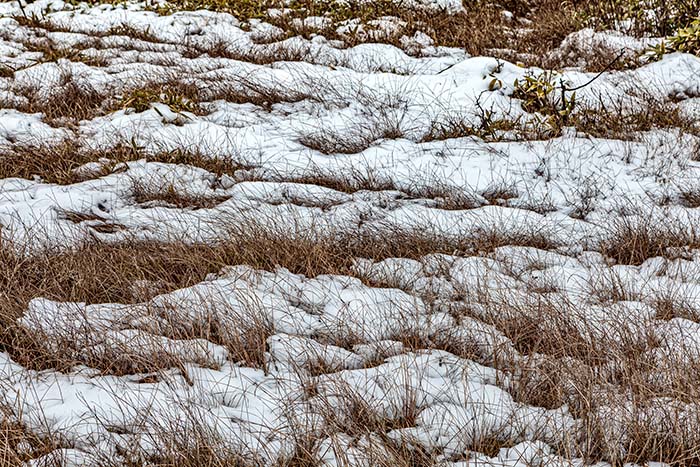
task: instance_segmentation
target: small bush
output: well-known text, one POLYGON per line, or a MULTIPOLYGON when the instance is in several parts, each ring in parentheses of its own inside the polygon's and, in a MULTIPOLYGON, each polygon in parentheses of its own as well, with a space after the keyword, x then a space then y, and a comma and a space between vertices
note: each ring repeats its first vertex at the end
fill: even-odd
POLYGON ((682 52, 700 55, 700 17, 692 22, 689 26, 679 29, 672 36, 668 37, 649 52, 655 58, 661 58, 665 53, 678 52, 682 52))
POLYGON ((544 72, 538 75, 529 74, 514 83, 513 97, 520 100, 524 110, 531 113, 538 113, 546 117, 541 123, 557 135, 561 128, 567 125, 576 105, 576 92, 571 92, 567 94, 567 90, 562 83, 557 86, 552 72, 544 72), (560 93, 559 98, 555 93, 560 93))

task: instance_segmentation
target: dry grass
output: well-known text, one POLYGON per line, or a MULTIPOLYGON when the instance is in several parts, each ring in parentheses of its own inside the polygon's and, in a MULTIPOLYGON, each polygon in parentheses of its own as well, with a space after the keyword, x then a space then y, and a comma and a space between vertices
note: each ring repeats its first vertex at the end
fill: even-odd
POLYGON ((423 186, 418 185, 410 187, 405 191, 410 198, 417 199, 423 199, 440 209, 449 210, 465 210, 479 208, 482 204, 475 194, 471 194, 460 187, 449 185, 445 183, 431 183, 423 186))
POLYGON ((26 49, 31 52, 38 52, 42 54, 40 62, 56 62, 61 59, 66 59, 73 62, 81 62, 94 67, 99 67, 107 65, 105 59, 99 56, 87 55, 83 49, 96 44, 96 42, 92 39, 78 47, 64 47, 51 40, 45 39, 25 43, 26 49))
MULTIPOLYGON (((249 170, 255 167, 236 162, 233 158, 228 159, 226 158, 214 157, 195 151, 177 150, 171 151, 164 151, 151 154, 137 154, 131 158, 144 158, 150 162, 156 162, 191 166, 201 168, 218 176, 227 175, 232 175, 239 170, 249 170)), ((131 152, 132 150, 127 147, 118 147, 117 150, 131 152)))
MULTIPOLYGON (((131 242, 117 245, 91 244, 75 251, 26 257, 3 250, 0 259, 0 290, 11 291, 0 295, 3 330, 0 343, 16 360, 29 367, 62 368, 68 363, 44 349, 41 342, 16 325, 15 320, 22 316, 31 298, 42 297, 59 301, 94 303, 134 303, 148 298, 134 292, 134 284, 141 282, 158 284, 149 294, 161 293, 195 284, 228 265, 246 264, 258 269, 274 270, 278 265, 311 278, 321 274, 351 274, 353 258, 362 257, 380 260, 389 257, 420 257, 433 252, 452 253, 457 251, 486 252, 503 245, 520 244, 543 248, 554 247, 544 231, 518 237, 503 235, 496 229, 458 243, 429 236, 407 233, 393 235, 387 238, 384 234, 359 238, 339 235, 320 238, 300 233, 294 236, 277 236, 261 225, 232 225, 229 239, 214 246, 131 242)), ((255 325, 250 337, 260 349, 265 334, 255 325)), ((118 371, 123 373, 132 371, 125 362, 120 362, 118 371)), ((198 333, 188 337, 212 336, 212 332, 198 333)), ((240 342, 245 343, 250 339, 243 335, 240 342)), ((112 364, 108 371, 117 371, 112 364)), ((234 350, 241 346, 231 345, 234 350)))
POLYGON ((322 127, 316 130, 300 135, 299 141, 302 145, 327 155, 334 154, 354 154, 359 153, 367 149, 380 139, 394 139, 399 138, 403 135, 397 125, 384 128, 380 125, 375 126, 374 124, 365 126, 353 125, 349 135, 347 131, 337 132, 333 130, 322 127))
POLYGON ((47 98, 38 94, 38 89, 30 89, 25 94, 29 101, 29 105, 18 109, 23 112, 30 113, 40 113, 44 115, 43 120, 47 123, 58 126, 75 124, 82 120, 91 119, 104 113, 103 104, 105 96, 102 95, 86 83, 78 83, 69 71, 64 71, 61 82, 47 98))
POLYGON ((645 36, 657 37, 670 35, 679 28, 687 25, 697 16, 700 4, 697 0, 627 0, 625 1, 612 1, 592 2, 586 6, 590 21, 595 27, 602 29, 609 29, 622 22, 627 22, 630 26, 630 33, 638 37, 645 36), (655 14, 648 14, 651 10, 655 14))
POLYGON ((176 190, 172 184, 168 184, 164 186, 154 186, 151 184, 146 184, 136 178, 132 182, 132 194, 136 203, 150 207, 155 206, 161 206, 172 207, 182 209, 186 208, 191 209, 211 209, 230 198, 226 196, 206 196, 194 194, 183 194, 176 190))
MULTIPOLYGON (((142 303, 156 295, 198 283, 227 266, 244 264, 268 271, 280 267, 311 277, 327 274, 353 274, 353 258, 420 258, 427 254, 486 255, 498 247, 518 245, 550 250, 558 248, 549 229, 510 233, 497 224, 487 224, 472 238, 447 239, 433 232, 370 232, 360 237, 340 234, 321 237, 297 232, 285 237, 273 234, 262 223, 231 227, 230 237, 216 245, 195 245, 130 241, 115 245, 94 242, 72 251, 24 255, 0 248, 0 349, 27 368, 67 370, 80 363, 114 375, 148 373, 175 367, 188 380, 184 361, 155 347, 145 358, 126 347, 80 354, 76 336, 66 335, 57 352, 47 344, 48 338, 17 324, 32 298, 91 303, 142 303)), ((661 460, 685 467, 700 465, 699 443, 692 430, 700 420, 679 418, 682 412, 670 403, 661 425, 644 413, 658 396, 693 402, 700 394, 700 363, 688 348, 689 360, 673 370, 668 380, 651 378, 661 368, 646 352, 659 346, 654 336, 622 335, 616 343, 594 341, 572 321, 576 309, 552 288, 527 289, 532 300, 522 301, 486 292, 476 304, 489 318, 465 308, 463 317, 481 318, 504 335, 515 350, 492 355, 472 343, 408 332, 393 336, 410 350, 439 349, 498 368, 510 377, 508 390, 518 402, 554 409, 566 404, 585 424, 578 453, 554 445, 556 452, 615 463, 661 460), (603 391, 632 395, 631 412, 620 417, 628 433, 622 455, 605 440, 610 421, 600 410, 606 403, 622 404, 603 391)), ((510 48, 496 54, 518 59, 530 53, 529 64, 540 64, 566 34, 581 27, 593 2, 556 2, 552 0, 512 1, 501 2, 517 16, 511 23, 488 1, 469 2, 465 15, 426 14, 396 7, 393 2, 376 2, 352 12, 367 22, 387 13, 406 21, 398 36, 385 39, 397 45, 401 35, 424 29, 440 44, 463 47, 472 54, 485 54, 494 48, 510 48), (517 22, 526 18, 533 21, 528 31, 517 22)), ((356 441, 376 434, 383 448, 368 452, 374 466, 434 466, 437 456, 428 449, 391 441, 386 432, 416 425, 417 403, 409 397, 402 412, 391 418, 380 415, 350 387, 337 387, 343 410, 324 398, 314 380, 342 369, 319 360, 304 367, 311 379, 307 398, 315 401, 325 424, 323 433, 300 433, 293 453, 279 461, 275 467, 318 466, 317 448, 322 438, 344 432, 356 441)), ((105 156, 113 161, 98 176, 113 172, 121 163, 138 159, 201 167, 219 176, 251 167, 186 151, 147 154, 127 145, 107 152, 95 151, 68 142, 50 147, 14 146, 0 156, 0 178, 38 176, 50 183, 69 184, 85 179, 75 169, 105 156)), ((163 425, 153 441, 162 449, 145 457, 143 452, 121 453, 134 465, 248 467, 263 465, 261 459, 244 457, 192 415, 192 420, 163 425)), ((203 90, 175 81, 129 92, 114 107, 146 111, 152 102, 163 102, 176 112, 202 112, 199 102, 221 97, 231 102, 251 102, 271 111, 275 104, 309 99, 305 93, 261 86, 243 81, 237 88, 212 85, 203 90)), ((610 238, 599 250, 619 265, 638 265, 655 256, 677 258, 700 246, 696 233, 660 230, 647 219, 619 215, 607 226, 610 238)), ((180 321, 175 312, 151 310, 172 318, 157 332, 174 340, 202 338, 227 348, 231 361, 266 370, 267 338, 275 331, 267 318, 252 314, 236 333, 223 333, 213 305, 211 313, 194 326, 180 321)), ((695 127, 670 104, 651 100, 643 111, 630 113, 615 105, 599 112, 581 111, 568 123, 593 137, 635 139, 635 132, 674 127, 692 133, 695 127)), ((33 102, 25 111, 41 111, 52 124, 72 123, 107 111, 101 97, 67 77, 62 90, 47 102, 33 102)), ((452 186, 435 184, 404 189, 406 196, 445 209, 463 210, 479 208, 484 202, 502 206, 519 195, 514 186, 502 186, 474 197, 452 186)), ((396 126, 383 131, 362 127, 351 137, 322 130, 299 136, 301 144, 325 154, 361 152, 379 139, 402 137, 396 126)), ((56 448, 60 443, 36 437, 19 424, 0 421, 0 465, 14 466, 56 448)), ((495 119, 486 112, 475 126, 458 119, 437 125, 426 140, 474 136, 490 141, 502 141, 510 131, 520 135, 517 122, 495 119)), ((351 193, 360 190, 396 190, 394 185, 373 172, 318 174, 295 180, 351 193)), ((135 202, 187 208, 211 208, 225 199, 181 195, 170 185, 154 188, 134 182, 135 202)), ((292 16, 272 21, 292 34, 310 35, 312 31, 296 27, 291 20, 303 14, 327 14, 337 23, 351 13, 314 0, 291 1, 292 16)), ((302 60, 304 51, 273 48, 251 55, 229 50, 224 43, 207 50, 208 54, 265 64, 280 60, 302 60)), ((670 294, 649 298, 659 320, 697 319, 697 313, 682 298, 670 294)), ((592 285, 595 300, 604 305, 642 299, 632 295, 613 274, 592 285)), ((248 18, 263 18, 266 2, 214 2, 203 5, 248 18)), ((497 435, 476 440, 470 448, 494 457, 514 441, 497 435)), ((41 51, 45 60, 84 60, 84 56, 51 45, 41 51)), ((155 42, 150 32, 120 27, 109 32, 155 42)), ((700 195, 690 188, 679 191, 685 206, 700 207, 700 195)), ((95 217, 65 211, 61 216, 75 223, 100 221, 95 217)), ((585 58, 587 69, 600 69, 603 63, 599 53, 585 58)), ((359 35, 342 37, 348 46, 367 40, 359 35)), ((185 9, 202 7, 201 1, 176 2, 185 9)), ((48 27, 36 19, 24 19, 26 26, 48 27)), ((438 298, 427 294, 420 296, 438 309, 438 298)), ((589 208, 583 205, 576 216, 585 217, 589 208)), ((342 38, 330 29, 327 37, 342 38)))
POLYGON ((670 258, 677 258, 686 256, 689 250, 700 247, 700 239, 694 229, 685 229, 680 225, 668 228, 655 224, 651 215, 644 218, 637 216, 626 216, 620 215, 610 220, 608 227, 611 237, 601 245, 601 252, 615 261, 619 264, 639 265, 648 259, 659 256, 670 258))
POLYGON ((187 165, 204 169, 218 176, 235 174, 239 170, 247 170, 253 167, 239 164, 232 159, 226 159, 207 156, 202 153, 183 150, 164 151, 153 153, 146 153, 133 146, 125 145, 118 145, 108 150, 102 150, 80 145, 74 140, 69 139, 52 145, 47 144, 36 146, 25 144, 11 146, 0 153, 0 178, 20 178, 31 179, 37 176, 46 183, 53 183, 67 185, 106 175, 125 168, 122 163, 144 159, 150 162, 187 165), (97 172, 84 173, 78 170, 82 165, 104 159, 110 160, 97 172))
MULTIPOLYGON (((522 356, 515 359, 507 352, 496 358, 495 367, 514 376, 509 392, 520 402, 542 407, 557 408, 566 404, 575 416, 584 422, 585 429, 580 433, 580 446, 576 452, 562 451, 566 457, 581 456, 591 461, 600 460, 611 462, 644 462, 655 460, 681 466, 694 466, 698 458, 697 439, 685 423, 696 424, 692 414, 684 414, 682 409, 666 398, 692 402, 697 395, 698 378, 696 350, 688 350, 688 359, 666 379, 658 380, 653 376, 659 369, 658 363, 645 352, 659 344, 650 336, 645 340, 633 335, 623 335, 620 346, 598 345, 587 341, 581 332, 567 323, 568 305, 560 303, 560 297, 550 301, 540 300, 524 305, 517 320, 497 319, 491 323, 509 337, 522 356), (610 442, 610 425, 613 419, 620 421, 625 428, 628 437, 621 441, 627 452, 620 452, 615 442, 610 442), (621 403, 615 394, 632 394, 630 413, 623 409, 614 416, 602 410, 608 404, 618 409, 621 403), (666 413, 660 419, 649 415, 648 409, 655 404, 666 413)), ((513 302, 500 300, 481 301, 480 305, 495 308, 492 314, 497 317, 513 314, 513 302)))
MULTIPOLYGON (((478 302, 481 306, 490 308, 494 326, 506 335, 523 358, 514 360, 511 354, 497 356, 494 363, 498 369, 515 376, 510 392, 518 401, 553 409, 567 403, 575 415, 588 423, 581 454, 591 459, 635 461, 654 459, 673 461, 682 466, 694 465, 697 454, 692 436, 685 434, 682 424, 669 422, 664 430, 655 429, 652 422, 640 414, 625 423, 630 429, 629 452, 622 459, 604 441, 605 420, 596 412, 604 401, 596 391, 605 384, 632 391, 643 405, 655 397, 672 396, 680 400, 696 394, 700 374, 690 362, 669 384, 649 383, 648 375, 656 368, 636 343, 639 336, 630 336, 618 346, 598 346, 588 341, 569 321, 570 305, 543 294, 533 294, 537 299, 527 302, 510 301, 507 295, 487 294, 478 302), (513 320, 514 309, 519 318, 513 320)), ((389 253, 412 256, 408 250, 423 247, 421 242, 413 241, 400 250, 398 245, 350 245, 346 242, 264 238, 259 231, 245 239, 236 234, 235 241, 214 247, 151 244, 95 245, 82 250, 61 255, 22 259, 4 252, 2 258, 0 290, 14 290, 12 296, 0 295, 3 311, 3 348, 21 363, 31 367, 61 367, 65 362, 47 360, 45 355, 31 353, 40 343, 27 344, 12 322, 22 313, 27 300, 38 295, 59 300, 132 303, 145 297, 132 295, 134 281, 145 280, 160 283, 155 293, 198 283, 208 272, 216 272, 226 264, 248 264, 256 268, 270 269, 278 265, 309 276, 327 273, 348 273, 348 258, 361 255, 378 259, 389 253)), ((343 432, 358 438, 371 433, 380 435, 392 429, 415 426, 416 404, 406 403, 404 414, 390 419, 380 416, 357 394, 343 392, 344 410, 326 406, 318 387, 308 394, 318 402, 330 433, 343 432)), ((244 459, 238 454, 222 448, 222 441, 208 431, 187 431, 187 443, 165 427, 161 439, 163 450, 149 460, 162 465, 259 466, 257 459, 244 459)), ((224 343, 233 353, 232 358, 245 362, 249 366, 264 367, 265 338, 271 333, 262 320, 240 335, 240 339, 224 343)), ((433 454, 386 441, 392 461, 385 460, 386 452, 377 450, 375 465, 429 465, 433 454)), ((418 336, 396 336, 412 349, 442 348, 467 358, 478 360, 478 349, 459 349, 448 342, 429 342, 418 336)), ((280 464, 286 466, 315 465, 315 438, 307 439, 300 434, 298 450, 280 464)), ((491 455, 510 443, 506 438, 487 437, 474 444, 473 449, 491 455)), ((172 337, 199 336, 217 343, 216 325, 172 337)), ((105 371, 117 373, 135 371, 122 361, 114 360, 120 367, 105 367, 105 371)), ((678 301, 673 297, 667 297, 666 309, 678 301)), ((166 360, 166 364, 177 368, 179 363, 166 360)), ((314 374, 326 373, 327 368, 319 368, 314 374)), ((402 238, 397 243, 406 245, 407 239, 402 238)), ((670 410, 670 419, 678 414, 670 410)))
MULTIPOLYGON (((300 86, 301 90, 275 83, 267 83, 261 82, 252 77, 238 76, 231 82, 207 81, 197 90, 200 99, 204 101, 224 100, 229 103, 242 104, 250 103, 261 107, 270 112, 276 104, 285 103, 294 103, 309 99, 318 99, 313 96, 302 89, 311 82, 316 78, 304 76, 300 78, 304 86, 300 86)), ((252 56, 237 58, 259 64, 267 63, 256 53, 251 52, 252 56)), ((212 56, 223 56, 224 52, 217 52, 211 49, 195 53, 192 58, 199 56, 204 52, 212 56)), ((268 63, 283 59, 282 55, 273 52, 272 56, 277 58, 268 63)))
POLYGON ((127 36, 138 40, 155 43, 160 42, 154 34, 150 31, 148 27, 144 29, 140 29, 128 23, 123 23, 110 28, 107 32, 100 34, 100 37, 113 36, 127 36))
POLYGON ((30 179, 37 176, 48 182, 62 184, 73 183, 76 179, 75 170, 83 164, 96 160, 100 157, 96 154, 89 156, 80 154, 77 150, 77 145, 69 141, 51 146, 43 146, 15 145, 0 153, 0 178, 21 178, 30 179))
MULTIPOLYGON (((377 191, 388 190, 395 190, 396 188, 391 181, 379 178, 376 174, 369 170, 351 169, 341 174, 320 173, 320 171, 316 173, 311 172, 298 176, 294 176, 287 180, 295 183, 316 185, 342 192, 351 194, 363 190, 377 191)), ((273 176, 272 179, 279 181, 284 180, 273 176)))
POLYGON ((700 128, 695 120, 683 114, 673 102, 663 101, 648 95, 646 96, 635 96, 639 101, 636 107, 640 110, 630 110, 624 102, 614 102, 602 108, 590 109, 582 109, 573 115, 571 123, 578 130, 591 136, 611 139, 634 140, 639 133, 659 129, 677 129, 683 133, 690 134, 698 134, 700 128))
POLYGON ((478 112, 475 116, 477 121, 472 122, 469 116, 451 115, 445 120, 432 122, 430 132, 423 138, 422 142, 465 137, 476 137, 489 142, 508 140, 532 139, 519 120, 515 121, 502 118, 495 118, 492 111, 483 108, 477 98, 476 105, 478 112))
POLYGON ((181 81, 173 80, 163 83, 155 83, 127 91, 115 105, 115 109, 123 109, 130 108, 137 112, 143 112, 149 109, 152 103, 162 103, 166 105, 174 112, 188 112, 200 115, 204 113, 200 105, 199 90, 194 86, 186 84, 181 81))
POLYGON ((308 47, 303 45, 295 47, 292 47, 282 43, 273 43, 266 46, 268 47, 252 48, 236 48, 226 41, 221 40, 213 43, 205 48, 201 48, 192 50, 187 54, 190 58, 194 58, 200 54, 205 53, 212 57, 223 58, 254 63, 260 65, 268 65, 277 62, 289 61, 294 62, 302 61, 307 57, 308 47))
MULTIPOLYGON (((77 81, 70 71, 63 70, 60 84, 54 87, 47 98, 39 85, 17 91, 26 98, 28 103, 19 105, 16 110, 27 113, 43 113, 43 121, 53 126, 62 126, 75 127, 79 121, 93 119, 113 111, 128 108, 140 113, 148 110, 153 103, 164 103, 174 112, 188 112, 203 116, 205 112, 201 105, 200 90, 196 87, 179 80, 168 77, 135 89, 128 89, 120 96, 109 95, 99 92, 83 80, 77 81)), ((72 60, 91 61, 101 62, 100 58, 81 55, 77 58, 68 56, 63 57, 53 56, 46 59, 68 58, 72 60)), ((52 52, 56 55, 64 52, 52 52)), ((70 49, 68 53, 75 52, 70 49)))
MULTIPOLYGON (((284 38, 300 35, 309 38, 316 34, 321 34, 330 39, 342 40, 347 47, 362 43, 380 41, 402 47, 401 37, 414 35, 417 31, 426 32, 438 45, 462 48, 472 55, 488 55, 548 68, 559 68, 572 65, 567 57, 550 54, 568 34, 589 26, 608 30, 617 22, 635 19, 633 34, 667 35, 690 21, 698 9, 697 0, 652 1, 658 12, 655 18, 642 15, 641 1, 616 2, 605 0, 595 0, 587 2, 546 0, 515 0, 504 2, 482 0, 465 3, 465 12, 454 14, 437 11, 424 11, 407 8, 389 0, 347 4, 338 1, 300 0, 285 3, 278 0, 253 1, 205 0, 175 0, 155 9, 162 14, 171 14, 177 11, 204 9, 229 12, 246 23, 252 19, 262 19, 285 30, 284 38), (369 23, 385 17, 392 17, 398 20, 396 30, 379 36, 352 29, 341 34, 336 30, 349 20, 359 19, 366 29, 369 23), (305 25, 299 20, 311 15, 329 18, 329 25, 319 30, 305 25), (267 11, 271 8, 287 8, 287 14, 268 16, 267 11), (504 8, 515 15, 511 19, 502 14, 504 8)), ((304 59, 305 51, 273 46, 266 51, 236 52, 223 44, 206 50, 209 55, 263 63, 284 60, 298 61, 304 59)), ((583 50, 578 59, 588 71, 599 71, 607 66, 618 51, 602 49, 593 54, 583 50)), ((160 42, 148 29, 141 30, 128 25, 120 25, 102 35, 123 35, 149 42, 160 42)), ((53 31, 61 28, 37 16, 27 17, 19 16, 15 19, 23 25, 53 31)), ((619 61, 613 67, 622 68, 636 65, 627 61, 619 61)))
MULTIPOLYGON (((585 2, 561 2, 553 0, 515 1, 497 4, 491 1, 483 0, 465 3, 465 12, 454 14, 437 11, 425 11, 408 8, 389 0, 356 3, 349 5, 334 1, 298 0, 284 5, 277 0, 232 2, 225 0, 176 0, 158 10, 161 14, 168 14, 180 10, 206 9, 229 12, 243 21, 262 18, 284 30, 287 37, 299 35, 309 38, 314 34, 321 34, 330 39, 342 40, 348 47, 362 43, 379 41, 402 47, 401 36, 412 36, 418 31, 426 33, 439 45, 462 48, 472 55, 495 55, 503 58, 527 62, 531 65, 542 65, 540 60, 568 34, 582 28, 598 4, 606 1, 585 2), (396 18, 398 27, 396 31, 380 36, 353 30, 338 34, 337 29, 349 20, 358 19, 365 25, 387 16, 396 18), (307 27, 298 20, 311 15, 329 18, 329 25, 319 30, 307 27), (289 8, 286 15, 266 16, 268 8, 289 8), (500 12, 504 7, 516 14, 514 19, 508 19, 500 12)), ((212 51, 212 55, 251 60, 251 57, 233 56, 226 47, 221 47, 219 53, 212 51)), ((287 56, 276 60, 300 60, 298 56, 287 56)), ((267 60, 260 55, 255 59, 261 63, 267 60)))
POLYGON ((247 459, 238 452, 213 428, 206 425, 202 422, 203 415, 194 410, 187 410, 183 419, 177 420, 164 419, 158 422, 156 429, 147 434, 149 441, 159 448, 154 452, 142 452, 138 446, 126 447, 120 454, 127 462, 116 462, 112 459, 106 458, 100 460, 97 465, 101 467, 120 467, 125 464, 131 467, 143 467, 155 465, 165 467, 255 467, 263 465, 256 459, 247 459))
POLYGON ((28 460, 44 455, 60 447, 59 441, 50 437, 40 437, 29 430, 18 421, 11 421, 9 416, 10 412, 4 408, 0 408, 0 465, 10 467, 17 467, 24 466, 28 460))

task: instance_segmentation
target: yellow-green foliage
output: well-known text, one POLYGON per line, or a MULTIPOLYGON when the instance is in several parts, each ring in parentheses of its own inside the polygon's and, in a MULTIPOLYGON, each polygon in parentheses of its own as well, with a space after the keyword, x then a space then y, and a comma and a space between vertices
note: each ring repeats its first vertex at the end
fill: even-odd
POLYGON ((199 111, 199 106, 197 102, 175 89, 168 87, 158 87, 154 88, 146 88, 136 89, 121 98, 119 102, 119 108, 132 108, 137 112, 147 111, 152 103, 159 102, 167 105, 173 112, 191 112, 195 113, 199 111))
POLYGON ((553 81, 552 73, 548 72, 544 72, 538 75, 528 74, 521 79, 515 81, 514 88, 513 97, 522 101, 522 108, 528 112, 537 112, 550 115, 568 116, 572 112, 575 105, 575 91, 566 96, 566 90, 561 87, 557 87, 553 81), (556 100, 552 96, 555 91, 561 93, 561 99, 557 106, 556 100))
POLYGON ((652 53, 656 58, 660 58, 663 54, 673 52, 685 52, 700 55, 700 17, 692 22, 689 26, 680 29, 673 35, 668 37, 653 49, 652 53))
POLYGON ((538 75, 529 74, 514 82, 513 97, 520 100, 524 110, 531 113, 538 113, 544 115, 543 124, 553 131, 558 132, 562 126, 566 126, 576 104, 576 93, 567 91, 562 85, 558 86, 553 82, 553 76, 551 72, 544 72, 538 75), (553 94, 559 92, 559 99, 553 94))
POLYGON ((555 88, 548 73, 543 73, 537 76, 529 74, 525 76, 521 79, 514 82, 514 88, 513 97, 522 101, 522 108, 528 112, 535 112, 548 113, 552 106, 550 97, 555 88))

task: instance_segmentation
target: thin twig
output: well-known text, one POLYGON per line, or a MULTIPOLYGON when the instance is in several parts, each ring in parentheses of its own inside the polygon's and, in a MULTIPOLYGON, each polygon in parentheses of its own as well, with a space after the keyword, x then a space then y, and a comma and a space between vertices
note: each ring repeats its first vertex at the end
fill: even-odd
POLYGON ((595 76, 587 82, 583 84, 573 88, 567 88, 562 82, 562 91, 576 91, 583 88, 588 86, 596 80, 606 72, 610 70, 615 63, 621 58, 623 57, 627 49, 628 48, 623 48, 617 56, 601 71, 595 76))

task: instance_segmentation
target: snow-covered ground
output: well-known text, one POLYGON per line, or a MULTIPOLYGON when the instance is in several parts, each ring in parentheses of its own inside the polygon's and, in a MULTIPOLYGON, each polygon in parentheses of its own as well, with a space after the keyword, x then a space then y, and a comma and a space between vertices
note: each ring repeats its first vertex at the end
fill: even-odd
MULTIPOLYGON (((700 138, 677 128, 654 128, 623 139, 602 139, 568 126, 550 138, 525 140, 519 132, 489 139, 477 136, 434 137, 436 129, 455 124, 478 128, 485 119, 511 121, 523 128, 543 124, 544 116, 524 110, 513 83, 543 71, 436 45, 424 34, 404 38, 405 48, 370 43, 347 48, 323 38, 284 37, 283 31, 260 20, 245 28, 232 15, 200 11, 160 16, 138 4, 127 8, 40 0, 23 9, 43 18, 43 28, 17 21, 18 3, 0 3, 0 66, 13 71, 0 77, 0 158, 19 147, 39 152, 78 140, 77 150, 101 155, 75 170, 82 182, 51 184, 40 176, 0 178, 0 247, 19 256, 68 254, 87 245, 145 241, 219 244, 247 228, 264 228, 268 237, 303 240, 382 243, 397 238, 435 246, 435 252, 414 258, 354 258, 347 274, 306 277, 280 267, 271 271, 235 263, 197 284, 130 304, 59 302, 35 296, 15 324, 40 340, 47 351, 81 364, 68 371, 25 369, 7 348, 0 358, 0 419, 20 424, 40 438, 58 440, 54 450, 28 462, 44 466, 57 459, 67 465, 148 465, 176 441, 182 450, 197 447, 203 434, 221 451, 249 465, 284 465, 306 445, 317 465, 407 465, 408 451, 429 455, 431 465, 496 466, 604 465, 632 459, 642 442, 700 446, 700 407, 696 400, 700 354, 700 210, 700 138), (112 105, 131 91, 175 82, 199 90, 196 113, 153 101, 143 112, 112 105), (38 102, 61 99, 69 85, 89 90, 104 101, 88 119, 53 119, 26 110, 38 102), (147 156, 181 151, 212 161, 222 160, 236 169, 221 175, 196 166, 147 160, 147 156), (154 372, 115 375, 88 364, 118 358, 153 363, 154 372), (264 332, 265 346, 255 366, 247 357, 250 332, 264 332), (39 46, 49 42, 61 49, 81 50, 81 56, 46 60, 39 46), (145 158, 125 162, 116 157, 124 147, 134 148, 145 158)), ((596 112, 615 103, 626 113, 643 112, 649 97, 668 103, 688 121, 700 116, 700 57, 672 53, 661 60, 628 71, 607 71, 577 92, 577 109, 596 112)), ((656 41, 584 30, 564 41, 562 54, 572 41, 603 42, 640 51, 656 41)), ((555 78, 573 89, 597 75, 571 68, 555 78)), ((461 2, 446 2, 447 13, 460 10, 461 2)), ((434 2, 416 1, 414 7, 431 8, 434 2)))

